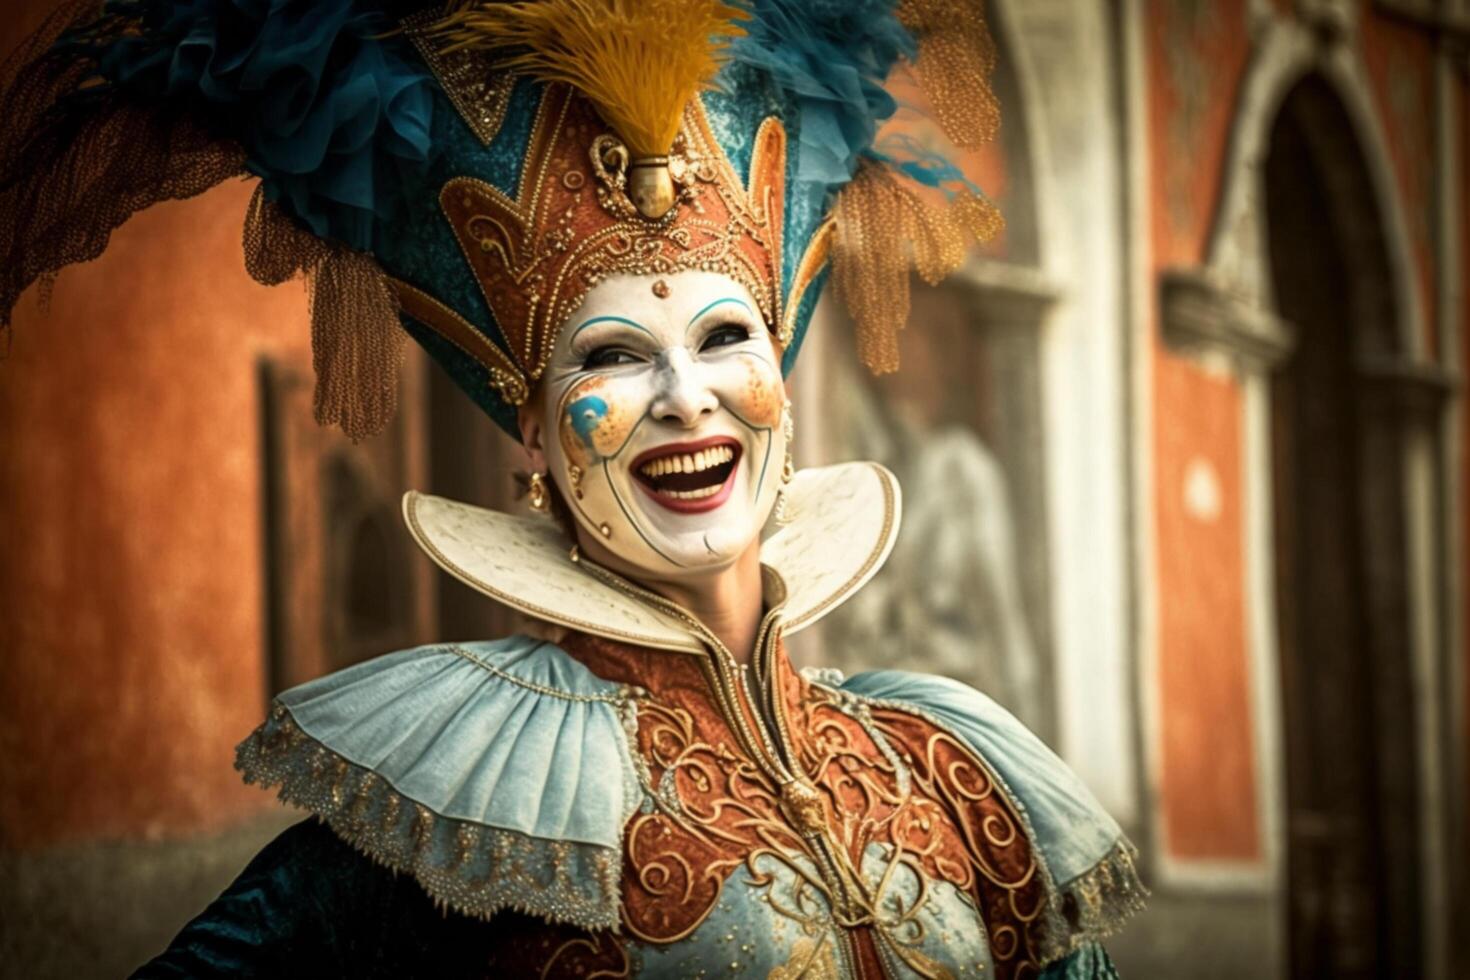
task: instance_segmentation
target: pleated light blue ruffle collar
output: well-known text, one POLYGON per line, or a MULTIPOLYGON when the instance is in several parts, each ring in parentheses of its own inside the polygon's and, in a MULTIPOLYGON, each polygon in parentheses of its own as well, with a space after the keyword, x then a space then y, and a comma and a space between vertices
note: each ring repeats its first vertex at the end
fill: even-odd
POLYGON ((628 734, 636 723, 633 691, 601 680, 555 645, 520 636, 490 642, 422 647, 377 658, 290 690, 277 698, 268 720, 237 748, 237 765, 248 781, 279 787, 279 797, 321 816, 343 838, 382 863, 413 874, 434 898, 465 914, 486 917, 507 908, 592 929, 617 927, 623 826, 641 801, 637 771, 630 756, 628 734))

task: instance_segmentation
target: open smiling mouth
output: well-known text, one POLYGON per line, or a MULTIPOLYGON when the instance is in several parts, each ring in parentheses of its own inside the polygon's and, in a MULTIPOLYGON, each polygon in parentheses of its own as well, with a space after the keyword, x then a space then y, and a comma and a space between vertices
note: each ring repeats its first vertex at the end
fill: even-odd
POLYGON ((703 512, 719 507, 730 495, 741 454, 740 444, 729 437, 715 437, 697 442, 664 445, 641 454, 633 462, 632 469, 636 482, 654 501, 669 509, 685 513, 703 512))

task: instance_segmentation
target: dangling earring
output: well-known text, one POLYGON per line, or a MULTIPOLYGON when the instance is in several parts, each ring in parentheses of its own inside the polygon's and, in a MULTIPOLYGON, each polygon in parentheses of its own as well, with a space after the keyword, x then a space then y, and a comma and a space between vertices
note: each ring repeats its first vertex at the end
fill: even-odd
POLYGON ((528 495, 528 504, 533 511, 544 514, 548 512, 550 508, 549 494, 543 474, 535 471, 529 474, 528 495))
POLYGON ((795 467, 792 449, 794 438, 794 422, 789 400, 784 407, 782 425, 785 438, 785 456, 781 476, 781 484, 778 490, 774 510, 774 517, 777 523, 783 525, 789 522, 787 487, 794 477, 795 467))

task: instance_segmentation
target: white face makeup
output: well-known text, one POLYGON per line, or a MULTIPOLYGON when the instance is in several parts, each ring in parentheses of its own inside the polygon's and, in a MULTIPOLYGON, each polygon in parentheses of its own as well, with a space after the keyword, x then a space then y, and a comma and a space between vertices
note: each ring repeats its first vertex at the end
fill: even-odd
POLYGON ((664 577, 704 572, 732 563, 758 536, 776 499, 786 450, 781 420, 785 397, 777 354, 749 291, 730 278, 711 272, 688 271, 668 276, 620 276, 598 284, 564 326, 542 380, 543 446, 549 471, 581 527, 634 569, 664 577))

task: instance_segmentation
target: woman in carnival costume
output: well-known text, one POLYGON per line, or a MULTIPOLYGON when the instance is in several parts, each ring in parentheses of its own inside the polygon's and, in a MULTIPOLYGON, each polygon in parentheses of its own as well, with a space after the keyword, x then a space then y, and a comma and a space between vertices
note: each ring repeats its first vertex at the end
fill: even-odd
POLYGON ((782 640, 835 608, 874 575, 898 533, 899 487, 884 468, 865 462, 794 472, 785 384, 827 276, 857 323, 862 359, 877 371, 894 369, 912 269, 934 282, 1000 224, 993 208, 953 165, 907 141, 873 142, 896 103, 883 88, 893 70, 910 72, 944 134, 960 148, 990 137, 995 124, 985 23, 968 0, 572 0, 447 5, 386 0, 114 0, 69 5, 16 54, 0 76, 0 306, 6 318, 23 288, 100 253, 113 229, 137 209, 247 173, 261 179, 245 221, 246 266, 260 281, 311 280, 317 417, 364 438, 388 419, 406 331, 530 454, 529 519, 412 493, 403 508, 412 537, 450 575, 543 623, 556 642, 520 637, 395 652, 285 692, 237 752, 240 770, 318 817, 282 833, 140 976, 405 976, 1114 977, 1099 941, 1142 901, 1130 843, 1063 762, 986 696, 948 679, 883 670, 848 677, 793 670, 782 640))

